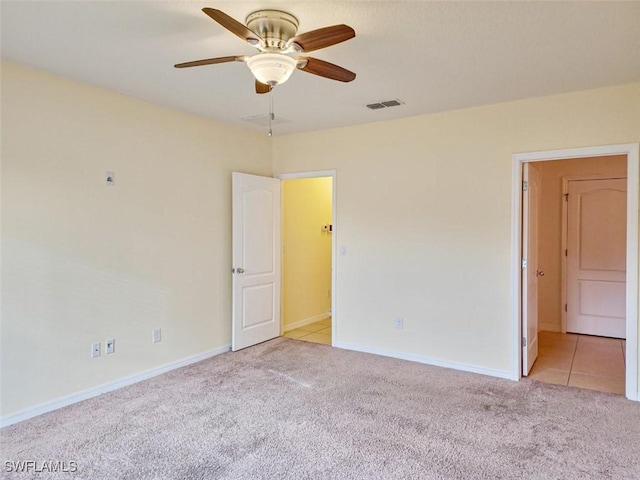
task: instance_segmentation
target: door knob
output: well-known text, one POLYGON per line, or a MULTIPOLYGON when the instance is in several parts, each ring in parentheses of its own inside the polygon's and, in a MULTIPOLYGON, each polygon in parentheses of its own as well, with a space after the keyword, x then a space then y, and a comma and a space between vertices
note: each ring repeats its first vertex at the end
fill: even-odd
POLYGON ((543 277, 545 275, 544 271, 536 270, 536 276, 539 277, 543 277))
POLYGON ((245 270, 244 269, 239 267, 240 268, 236 268, 236 273, 237 273, 241 274, 245 272, 245 270))

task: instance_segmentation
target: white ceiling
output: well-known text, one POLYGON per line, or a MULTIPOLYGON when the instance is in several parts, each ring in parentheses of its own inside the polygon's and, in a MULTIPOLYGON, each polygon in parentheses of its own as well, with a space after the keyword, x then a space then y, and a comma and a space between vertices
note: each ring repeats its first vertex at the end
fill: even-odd
POLYGON ((372 122, 519 99, 640 81, 640 2, 542 2, 318 1, 312 2, 277 0, 245 1, 1 1, 2 57, 7 59, 152 102, 210 117, 223 122, 265 131, 264 127, 241 120, 268 112, 268 95, 255 95, 252 75, 244 63, 230 63, 174 70, 175 63, 228 55, 251 55, 257 51, 200 12, 204 6, 220 9, 243 23, 249 13, 266 7, 288 11, 300 19, 299 33, 342 22, 355 28, 356 39, 309 54, 357 72, 356 80, 347 84, 296 71, 288 82, 274 89, 275 117, 288 120, 273 127, 276 135, 372 122), (397 98, 406 103, 402 106, 374 111, 367 109, 365 104, 397 98))

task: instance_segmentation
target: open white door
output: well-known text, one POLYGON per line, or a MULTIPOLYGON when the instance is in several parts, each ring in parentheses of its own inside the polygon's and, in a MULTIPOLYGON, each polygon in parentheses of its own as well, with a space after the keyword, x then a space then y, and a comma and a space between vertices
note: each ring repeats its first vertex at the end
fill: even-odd
POLYGON ((263 177, 233 172, 232 177, 232 215, 233 303, 232 350, 235 351, 280 336, 280 299, 281 265, 280 254, 281 232, 280 219, 281 211, 280 180, 268 177, 263 177))
POLYGON ((522 282, 522 310, 523 359, 522 372, 524 376, 528 375, 538 355, 538 277, 545 274, 538 270, 538 224, 539 214, 538 210, 539 196, 539 175, 534 166, 529 163, 524 163, 523 203, 523 245, 522 249, 523 255, 522 282))

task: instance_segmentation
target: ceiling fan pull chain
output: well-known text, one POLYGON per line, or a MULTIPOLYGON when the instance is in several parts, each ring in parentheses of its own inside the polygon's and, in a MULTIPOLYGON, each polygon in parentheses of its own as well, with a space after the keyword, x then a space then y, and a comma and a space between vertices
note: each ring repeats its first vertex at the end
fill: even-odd
POLYGON ((269 94, 269 115, 268 122, 269 130, 268 135, 270 138, 273 134, 272 129, 272 121, 274 120, 275 116, 273 110, 273 90, 275 89, 271 88, 269 94))

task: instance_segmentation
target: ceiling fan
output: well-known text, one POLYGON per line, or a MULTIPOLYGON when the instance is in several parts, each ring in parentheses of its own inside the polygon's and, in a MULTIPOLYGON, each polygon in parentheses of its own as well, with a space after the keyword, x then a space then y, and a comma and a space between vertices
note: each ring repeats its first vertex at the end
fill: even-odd
POLYGON ((340 66, 315 58, 299 55, 331 46, 355 37, 355 30, 344 24, 326 27, 296 35, 299 24, 297 18, 286 12, 275 10, 261 10, 250 13, 246 19, 246 26, 219 10, 211 8, 202 8, 204 13, 225 28, 259 50, 257 54, 250 56, 241 55, 220 57, 176 64, 174 68, 182 68, 231 62, 246 62, 255 77, 255 89, 258 94, 268 93, 275 86, 285 82, 296 68, 302 71, 342 82, 349 82, 355 80, 356 74, 340 66))

